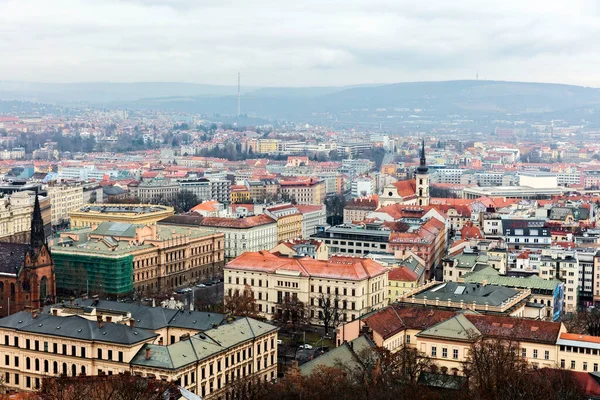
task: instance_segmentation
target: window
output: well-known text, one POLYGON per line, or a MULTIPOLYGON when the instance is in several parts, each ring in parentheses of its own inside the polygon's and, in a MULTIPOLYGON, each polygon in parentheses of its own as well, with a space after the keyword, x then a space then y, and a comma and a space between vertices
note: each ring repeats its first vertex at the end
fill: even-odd
POLYGON ((522 348, 522 356, 523 358, 527 357, 527 353, 525 348, 522 348))
POLYGON ((123 362, 123 353, 124 352, 120 351, 118 353, 118 360, 119 362, 123 362))
POLYGON ((544 358, 545 360, 549 360, 550 358, 549 352, 547 349, 544 354, 544 358))
POLYGON ((113 357, 112 350, 108 350, 108 360, 113 360, 113 357))
POLYGON ((453 359, 456 359, 454 360, 458 359, 458 355, 459 353, 458 349, 453 349, 453 359))
POLYGON ((410 344, 410 335, 406 335, 406 343, 409 344, 410 344))
POLYGON ((573 359, 571 362, 571 369, 575 369, 575 362, 573 359))
POLYGON ((81 349, 80 356, 84 358, 86 357, 86 349, 85 347, 81 347, 81 349))
POLYGON ((598 372, 598 365, 599 364, 595 363, 593 365, 593 370, 594 372, 598 372))
POLYGON ((442 351, 442 356, 443 358, 447 358, 448 355, 447 348, 443 348, 442 351))
POLYGON ((58 345, 57 343, 53 343, 53 353, 57 354, 58 352, 58 345))
POLYGON ((76 352, 76 346, 71 346, 71 354, 72 356, 76 356, 77 355, 76 352))
POLYGON ((583 371, 587 371, 587 362, 583 362, 583 371))
POLYGON ((538 353, 537 349, 534 349, 533 352, 533 358, 537 358, 538 354, 538 353))
POLYGON ((432 346, 431 351, 431 355, 432 357, 436 357, 437 355, 437 348, 434 346, 432 346))
POLYGON ((97 354, 97 358, 100 359, 102 359, 102 349, 100 348, 98 348, 97 354))

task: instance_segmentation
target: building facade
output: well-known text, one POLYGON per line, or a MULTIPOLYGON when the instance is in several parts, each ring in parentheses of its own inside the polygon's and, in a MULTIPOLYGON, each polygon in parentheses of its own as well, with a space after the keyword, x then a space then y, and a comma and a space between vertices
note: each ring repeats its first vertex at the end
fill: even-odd
POLYGON ((224 262, 224 234, 213 231, 185 226, 163 225, 136 225, 125 223, 104 222, 95 228, 83 228, 72 231, 63 232, 52 248, 52 253, 55 260, 58 290, 62 292, 80 294, 88 291, 116 296, 123 296, 133 292, 150 295, 164 292, 176 287, 221 275, 224 262))
POLYGON ((387 269, 370 259, 350 257, 332 257, 327 261, 305 258, 291 259, 285 256, 279 256, 265 251, 245 253, 225 265, 225 294, 243 290, 247 284, 253 289, 259 312, 263 316, 269 318, 281 316, 285 298, 296 298, 305 304, 308 319, 314 324, 323 324, 323 309, 320 304, 325 300, 337 305, 340 321, 350 321, 365 313, 381 308, 387 303, 387 269))
POLYGON ((233 319, 217 313, 187 312, 91 299, 49 307, 43 312, 22 312, 0 319, 0 356, 4 361, 0 369, 6 388, 10 391, 33 391, 40 387, 43 378, 52 376, 109 375, 124 373, 172 382, 206 399, 221 399, 227 396, 234 382, 244 379, 259 379, 268 381, 276 378, 277 364, 277 327, 247 318, 233 319))
POLYGON ((156 224, 157 222, 174 214, 174 209, 168 206, 145 204, 104 204, 100 205, 88 204, 81 208, 70 212, 71 228, 93 227, 105 222, 119 222, 142 225, 156 224))
MULTIPOLYGON (((35 196, 34 192, 25 191, 12 194, 0 199, 0 242, 19 243, 28 243, 30 239, 31 218, 34 210, 35 196)), ((44 223, 44 231, 47 238, 51 235, 51 210, 50 199, 47 197, 39 198, 42 219, 44 223)))
POLYGON ((67 223, 69 222, 70 214, 72 211, 80 209, 83 205, 83 187, 79 184, 67 184, 63 185, 58 185, 48 186, 47 190, 51 205, 51 216, 52 225, 57 225, 67 223))
POLYGON ((312 204, 314 205, 323 204, 326 192, 325 188, 325 184, 324 180, 313 178, 293 181, 280 181, 281 193, 283 197, 294 201, 299 204, 312 204))

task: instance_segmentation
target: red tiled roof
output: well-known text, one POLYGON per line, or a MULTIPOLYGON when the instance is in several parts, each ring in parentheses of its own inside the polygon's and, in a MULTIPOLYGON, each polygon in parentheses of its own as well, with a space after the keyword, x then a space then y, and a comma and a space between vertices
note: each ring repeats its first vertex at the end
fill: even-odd
POLYGON ((559 336, 561 326, 561 322, 553 322, 503 316, 485 315, 475 315, 465 314, 465 316, 484 336, 502 338, 518 341, 525 341, 552 344, 554 345, 559 336))
POLYGON ((379 264, 370 259, 362 258, 334 256, 327 261, 317 260, 307 257, 294 259, 286 257, 279 257, 267 251, 262 251, 258 252, 246 252, 230 262, 225 267, 238 270, 258 271, 272 273, 278 270, 296 271, 302 276, 310 276, 330 279, 351 280, 358 281, 384 274, 387 270, 379 264))
POLYGON ((274 223, 276 223, 276 221, 267 215, 263 214, 262 215, 246 217, 244 218, 231 218, 209 217, 204 218, 200 224, 202 226, 212 227, 219 228, 225 228, 244 229, 274 223))
POLYGON ((396 188, 399 196, 403 197, 414 196, 416 192, 416 181, 413 179, 408 179, 410 180, 405 180, 397 182, 392 183, 396 188))
POLYGON ((307 205, 301 204, 303 205, 297 204, 299 205, 295 205, 295 207, 300 213, 304 214, 323 210, 325 206, 323 205, 307 205))
POLYGON ((410 282, 418 280, 418 276, 415 272, 404 266, 400 267, 389 269, 388 276, 388 281, 403 281, 410 282))
POLYGON ((560 334, 560 339, 573 341, 577 341, 584 342, 600 344, 600 337, 587 335, 580 335, 580 334, 564 332, 560 334))
POLYGON ((347 205, 343 208, 351 210, 359 209, 364 210, 376 210, 378 206, 378 196, 373 196, 353 199, 347 203, 347 205))
POLYGON ((472 223, 468 223, 470 224, 465 224, 460 231, 461 231, 461 237, 464 239, 480 239, 484 238, 484 236, 481 231, 477 226, 472 225, 472 223))
POLYGON ((197 205, 193 207, 190 211, 211 211, 211 212, 215 211, 215 206, 219 205, 220 203, 216 200, 209 200, 211 201, 206 201, 197 205))
POLYGON ((391 305, 376 312, 364 318, 363 321, 374 331, 386 339, 406 329, 416 329, 423 330, 431 327, 443 321, 451 318, 457 314, 453 311, 443 310, 426 307, 402 307, 398 305, 391 305))

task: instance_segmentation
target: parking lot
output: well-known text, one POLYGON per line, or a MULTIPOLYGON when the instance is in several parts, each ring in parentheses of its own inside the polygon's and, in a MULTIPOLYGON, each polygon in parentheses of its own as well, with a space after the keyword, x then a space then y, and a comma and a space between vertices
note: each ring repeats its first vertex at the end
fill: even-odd
POLYGON ((201 287, 195 286, 189 288, 192 289, 184 293, 175 293, 172 297, 182 302, 188 307, 193 301, 197 310, 208 310, 212 307, 223 302, 224 288, 224 282, 219 282, 219 283, 208 286, 201 287))

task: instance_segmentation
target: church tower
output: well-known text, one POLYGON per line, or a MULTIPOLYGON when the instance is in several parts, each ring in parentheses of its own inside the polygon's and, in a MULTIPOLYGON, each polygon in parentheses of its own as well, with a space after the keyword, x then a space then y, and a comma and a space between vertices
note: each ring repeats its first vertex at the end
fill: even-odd
POLYGON ((41 210, 37 193, 36 191, 34 203, 34 208, 32 216, 31 224, 30 243, 32 250, 38 251, 46 242, 44 230, 44 224, 41 213, 41 210))
POLYGON ((429 179, 428 168, 426 164, 426 159, 425 152, 424 141, 423 139, 420 160, 420 165, 416 169, 415 180, 416 178, 416 187, 417 205, 421 205, 425 206, 429 205, 430 201, 429 188, 429 179))

